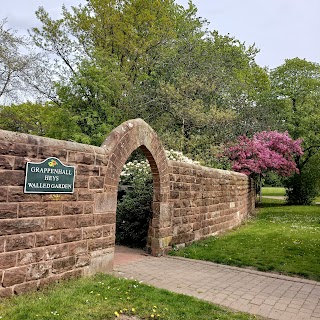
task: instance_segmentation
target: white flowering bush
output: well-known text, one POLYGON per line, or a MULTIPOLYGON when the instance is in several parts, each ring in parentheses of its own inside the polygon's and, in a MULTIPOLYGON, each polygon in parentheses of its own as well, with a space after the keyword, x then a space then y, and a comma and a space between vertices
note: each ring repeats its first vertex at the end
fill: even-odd
POLYGON ((116 222, 116 242, 119 244, 131 247, 145 248, 147 239, 149 222, 152 215, 152 211, 151 207, 153 194, 151 169, 147 160, 135 160, 126 163, 120 176, 116 222))
MULTIPOLYGON (((117 244, 125 245, 131 247, 138 247, 142 248, 146 246, 148 232, 149 222, 152 216, 152 207, 151 209, 153 193, 151 168, 148 162, 145 158, 144 160, 135 160, 127 162, 124 166, 120 176, 116 222, 116 240, 117 244)), ((197 164, 199 163, 188 158, 180 152, 171 150, 166 151, 167 159, 171 160, 197 164)))
POLYGON ((120 175, 121 182, 119 183, 124 184, 131 184, 133 178, 138 179, 136 178, 143 180, 149 180, 149 179, 151 175, 151 169, 148 160, 143 160, 137 161, 139 160, 132 160, 134 161, 127 162, 124 166, 122 171, 120 175))
POLYGON ((197 161, 195 161, 185 156, 182 152, 178 151, 176 151, 171 149, 169 150, 165 150, 168 160, 171 160, 183 162, 192 164, 196 164, 198 165, 201 163, 197 161))

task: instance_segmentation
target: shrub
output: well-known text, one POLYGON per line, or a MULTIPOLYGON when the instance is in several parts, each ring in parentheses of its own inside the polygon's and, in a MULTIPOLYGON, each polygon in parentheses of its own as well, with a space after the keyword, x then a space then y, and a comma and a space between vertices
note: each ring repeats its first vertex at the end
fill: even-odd
MULTIPOLYGON (((148 233, 149 222, 152 217, 152 203, 153 193, 151 169, 147 160, 142 160, 141 153, 135 151, 123 168, 120 179, 118 194, 118 200, 116 220, 116 243, 126 246, 144 248, 146 244, 148 233), (139 160, 131 160, 134 158, 139 160)), ((185 156, 180 152, 172 150, 166 151, 167 159, 172 160, 198 164, 198 162, 193 161, 185 156)))
POLYGON ((303 168, 300 172, 300 175, 296 174, 286 180, 284 184, 286 188, 287 203, 294 205, 307 205, 311 204, 315 197, 319 194, 320 188, 320 172, 318 169, 320 164, 320 160, 319 156, 315 155, 309 161, 303 168))
POLYGON ((146 246, 146 242, 148 231, 149 222, 152 215, 152 210, 151 208, 153 192, 152 185, 152 177, 150 167, 147 161, 136 161, 126 163, 120 176, 121 180, 119 185, 118 200, 116 223, 116 240, 117 244, 142 248, 146 246))

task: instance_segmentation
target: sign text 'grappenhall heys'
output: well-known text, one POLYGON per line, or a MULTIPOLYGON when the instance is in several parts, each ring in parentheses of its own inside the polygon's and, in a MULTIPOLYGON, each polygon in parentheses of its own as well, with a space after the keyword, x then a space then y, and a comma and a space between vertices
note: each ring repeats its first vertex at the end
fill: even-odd
POLYGON ((67 166, 62 163, 59 159, 52 157, 47 159, 40 163, 27 162, 26 169, 25 184, 24 193, 74 193, 74 188, 75 168, 72 166, 67 166))

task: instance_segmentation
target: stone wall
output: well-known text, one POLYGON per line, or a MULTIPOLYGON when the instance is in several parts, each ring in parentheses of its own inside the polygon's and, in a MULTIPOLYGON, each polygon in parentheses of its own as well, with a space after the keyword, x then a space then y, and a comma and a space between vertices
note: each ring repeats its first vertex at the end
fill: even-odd
POLYGON ((155 132, 141 118, 125 122, 113 130, 100 148, 92 146, 0 130, 0 297, 18 294, 31 290, 35 290, 51 282, 72 277, 89 275, 99 272, 112 272, 115 240, 115 226, 118 184, 123 166, 132 152, 140 147, 149 161, 153 177, 153 214, 149 227, 147 247, 149 252, 154 255, 160 255, 168 251, 173 245, 182 245, 228 229, 240 223, 254 208, 254 192, 250 180, 244 175, 171 161, 167 161, 164 150, 155 132), (27 162, 40 162, 49 157, 56 157, 66 165, 74 165, 76 171, 74 194, 24 194, 25 169, 27 162))
POLYGON ((253 181, 249 179, 245 175, 230 171, 219 170, 181 162, 169 161, 170 173, 170 200, 173 205, 172 232, 172 245, 179 247, 199 239, 203 239, 209 236, 217 234, 237 226, 253 212, 255 207, 255 193, 253 181))
POLYGON ((93 273, 97 270, 102 271, 112 269, 112 263, 115 233, 115 216, 102 208, 98 198, 104 193, 106 157, 106 149, 69 142, 60 141, 5 131, 0 131, 0 277, 1 281, 0 296, 6 296, 38 288, 52 281, 93 273), (47 158, 53 156, 58 158, 65 164, 76 166, 75 192, 71 194, 25 194, 23 191, 26 161, 40 162, 47 158))

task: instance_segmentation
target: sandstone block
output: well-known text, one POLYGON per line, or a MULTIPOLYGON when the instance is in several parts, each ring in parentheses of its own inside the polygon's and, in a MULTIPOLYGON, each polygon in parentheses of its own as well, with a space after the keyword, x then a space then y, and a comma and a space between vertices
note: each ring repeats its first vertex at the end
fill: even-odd
POLYGON ((33 248, 35 245, 35 235, 33 234, 29 235, 18 235, 7 237, 5 245, 5 251, 7 252, 20 250, 33 248))
POLYGON ((45 260, 50 260, 57 259, 61 258, 66 257, 69 255, 69 248, 67 244, 59 244, 59 245, 44 247, 44 254, 45 260))
POLYGON ((114 245, 114 244, 111 238, 109 237, 103 237, 105 238, 89 239, 88 242, 88 248, 89 252, 99 250, 105 249, 110 247, 114 245))
POLYGON ((77 222, 78 216, 74 215, 70 215, 72 216, 51 217, 47 217, 46 220, 46 230, 52 230, 65 229, 76 228, 77 226, 77 222))
POLYGON ((35 291, 37 290, 38 286, 38 282, 36 281, 28 281, 28 282, 20 284, 15 285, 14 288, 14 293, 18 295, 20 295, 28 292, 35 291))
POLYGON ((102 237, 103 233, 103 227, 101 226, 94 226, 96 227, 91 227, 83 228, 83 239, 92 239, 102 237))
POLYGON ((13 293, 13 288, 0 288, 0 298, 4 298, 8 297, 13 296, 14 292, 13 293))
POLYGON ((25 144, 8 142, 4 141, 1 141, 0 152, 0 154, 17 156, 26 157, 36 158, 37 154, 37 146, 25 144))
POLYGON ((103 189, 104 187, 104 177, 90 177, 89 180, 89 189, 103 189))
POLYGON ((55 157, 62 161, 65 164, 67 157, 67 150, 63 149, 54 148, 51 146, 39 146, 39 150, 38 152, 39 158, 44 159, 51 157, 55 157))
POLYGON ((85 215, 81 215, 77 216, 77 222, 76 226, 77 228, 84 227, 94 226, 94 215, 88 214, 83 214, 85 215))
POLYGON ((25 282, 26 276, 26 267, 17 267, 15 268, 9 269, 4 272, 2 283, 3 287, 9 287, 14 285, 17 284, 25 282))
POLYGON ((24 184, 24 180, 25 176, 23 171, 9 170, 5 170, 7 171, 0 171, 0 186, 23 186, 24 184))
POLYGON ((65 230, 61 231, 61 242, 63 243, 67 242, 78 241, 82 239, 82 230, 80 229, 67 229, 69 230, 65 230))
POLYGON ((83 208, 83 213, 86 214, 93 214, 94 212, 94 204, 90 202, 86 203, 88 202, 84 203, 83 208))
POLYGON ((11 170, 14 168, 14 159, 15 161, 14 157, 10 156, 2 155, 0 155, 0 169, 4 169, 11 170))
POLYGON ((76 262, 75 267, 82 267, 87 266, 89 265, 91 260, 91 256, 88 254, 84 254, 86 255, 80 255, 76 257, 76 262))
POLYGON ((17 260, 17 253, 13 253, 12 252, 8 253, 4 253, 0 254, 0 269, 6 269, 11 268, 16 266, 17 260))
POLYGON ((77 165, 77 175, 92 176, 98 176, 99 174, 99 166, 87 165, 86 165, 81 164, 77 165))
POLYGON ((83 204, 81 202, 78 202, 74 203, 65 203, 63 206, 63 214, 66 215, 73 215, 82 214, 83 212, 83 204))
POLYGON ((80 175, 76 175, 75 180, 75 188, 88 188, 89 182, 89 176, 80 175))
POLYGON ((114 211, 115 213, 117 206, 117 193, 98 193, 100 194, 95 194, 95 212, 100 213, 114 211))
POLYGON ((36 232, 41 231, 44 229, 45 221, 43 218, 34 218, 30 219, 20 218, 22 219, 0 220, 0 235, 6 235, 24 233, 36 232))
POLYGON ((115 223, 109 225, 103 226, 103 237, 107 237, 114 236, 115 234, 115 223))
POLYGON ((26 281, 35 280, 36 280, 47 277, 50 273, 52 266, 52 261, 48 261, 50 262, 45 262, 37 263, 30 265, 27 267, 26 276, 26 281))
POLYGON ((66 257, 54 260, 52 266, 52 273, 60 273, 73 269, 75 266, 75 257, 71 256, 72 257, 68 256, 70 257, 66 257))
POLYGON ((88 251, 87 245, 87 241, 85 240, 81 240, 83 241, 72 242, 68 244, 69 255, 72 256, 80 255, 82 254, 86 254, 88 251))
POLYGON ((20 251, 17 254, 17 266, 27 265, 35 263, 41 261, 45 259, 44 249, 42 248, 34 248, 32 249, 20 251))
MULTIPOLYGON (((7 200, 8 191, 8 187, 5 186, 3 187, 4 186, 0 187, 0 202, 6 202, 7 200)), ((1 204, 0 206, 0 211, 1 209, 1 204)))
POLYGON ((8 187, 8 202, 40 202, 41 200, 41 196, 38 194, 25 194, 24 191, 24 187, 20 186, 21 187, 8 187))
POLYGON ((7 203, 0 203, 0 219, 4 219, 17 218, 18 206, 17 204, 7 203))
POLYGON ((62 209, 62 204, 60 203, 31 203, 27 202, 29 203, 20 203, 19 206, 18 216, 21 217, 35 217, 52 216, 61 215, 62 209))
POLYGON ((94 192, 92 191, 90 191, 86 188, 80 188, 82 189, 78 189, 78 199, 76 200, 81 201, 94 201, 94 192))
POLYGON ((36 235, 36 247, 46 246, 51 245, 53 245, 61 243, 61 231, 57 230, 59 231, 54 231, 38 233, 36 235))
POLYGON ((79 278, 83 275, 83 270, 81 269, 76 269, 72 270, 65 272, 61 275, 61 279, 64 280, 68 280, 72 279, 79 278))

